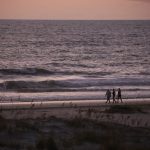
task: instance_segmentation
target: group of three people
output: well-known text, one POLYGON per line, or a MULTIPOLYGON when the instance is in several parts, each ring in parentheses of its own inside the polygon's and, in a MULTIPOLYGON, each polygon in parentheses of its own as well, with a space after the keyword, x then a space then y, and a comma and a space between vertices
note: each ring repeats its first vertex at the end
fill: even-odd
MULTIPOLYGON (((118 92, 117 96, 116 97, 116 92, 114 88, 112 92, 113 97, 113 103, 115 103, 119 102, 120 99, 121 103, 123 102, 122 99, 121 90, 119 87, 118 92), (116 100, 116 98, 117 98, 117 99, 116 100)), ((109 89, 106 91, 106 95, 107 99, 106 103, 110 103, 111 93, 111 91, 109 89)))

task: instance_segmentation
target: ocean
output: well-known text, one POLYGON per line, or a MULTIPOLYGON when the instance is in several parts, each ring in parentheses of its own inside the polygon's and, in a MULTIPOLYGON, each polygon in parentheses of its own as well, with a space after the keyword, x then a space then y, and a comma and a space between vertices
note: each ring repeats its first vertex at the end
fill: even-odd
POLYGON ((107 89, 116 89, 121 88, 123 99, 141 99, 150 98, 150 21, 80 21, 68 21, 28 20, 0 20, 0 100, 4 101, 15 100, 26 101, 37 100, 100 100, 105 99, 105 93, 107 89))

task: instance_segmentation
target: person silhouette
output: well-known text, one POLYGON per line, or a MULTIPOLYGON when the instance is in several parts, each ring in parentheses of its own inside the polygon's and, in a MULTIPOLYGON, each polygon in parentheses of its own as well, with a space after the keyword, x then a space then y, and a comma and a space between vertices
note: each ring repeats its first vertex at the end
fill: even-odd
POLYGON ((118 103, 120 99, 122 104, 123 103, 122 99, 121 90, 119 87, 118 92, 118 103))
POLYGON ((108 103, 110 103, 111 93, 109 89, 106 91, 105 97, 106 95, 107 99, 106 103, 110 102, 108 103))
POLYGON ((116 97, 116 92, 114 88, 112 93, 113 95, 113 103, 116 103, 116 99, 115 101, 116 97))

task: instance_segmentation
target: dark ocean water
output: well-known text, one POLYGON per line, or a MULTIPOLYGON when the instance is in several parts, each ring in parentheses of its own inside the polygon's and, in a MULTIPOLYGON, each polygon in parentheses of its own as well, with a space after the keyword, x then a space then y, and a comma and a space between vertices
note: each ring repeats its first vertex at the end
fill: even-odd
POLYGON ((111 89, 120 87, 124 98, 150 98, 150 21, 36 21, 0 20, 0 96, 5 98, 6 101, 11 98, 30 99, 47 99, 51 100, 76 99, 104 99, 106 89, 109 88, 111 89))

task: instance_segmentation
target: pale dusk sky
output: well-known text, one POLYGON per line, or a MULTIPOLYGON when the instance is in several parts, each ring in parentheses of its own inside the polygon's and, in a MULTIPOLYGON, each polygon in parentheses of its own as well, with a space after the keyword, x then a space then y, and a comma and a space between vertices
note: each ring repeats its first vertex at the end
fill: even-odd
POLYGON ((136 20, 141 19, 145 20, 150 19, 150 0, 0 0, 0 19, 45 19, 60 20, 58 19, 65 20, 113 20, 113 19, 117 20, 121 19, 122 20, 130 20, 134 19, 136 20))

